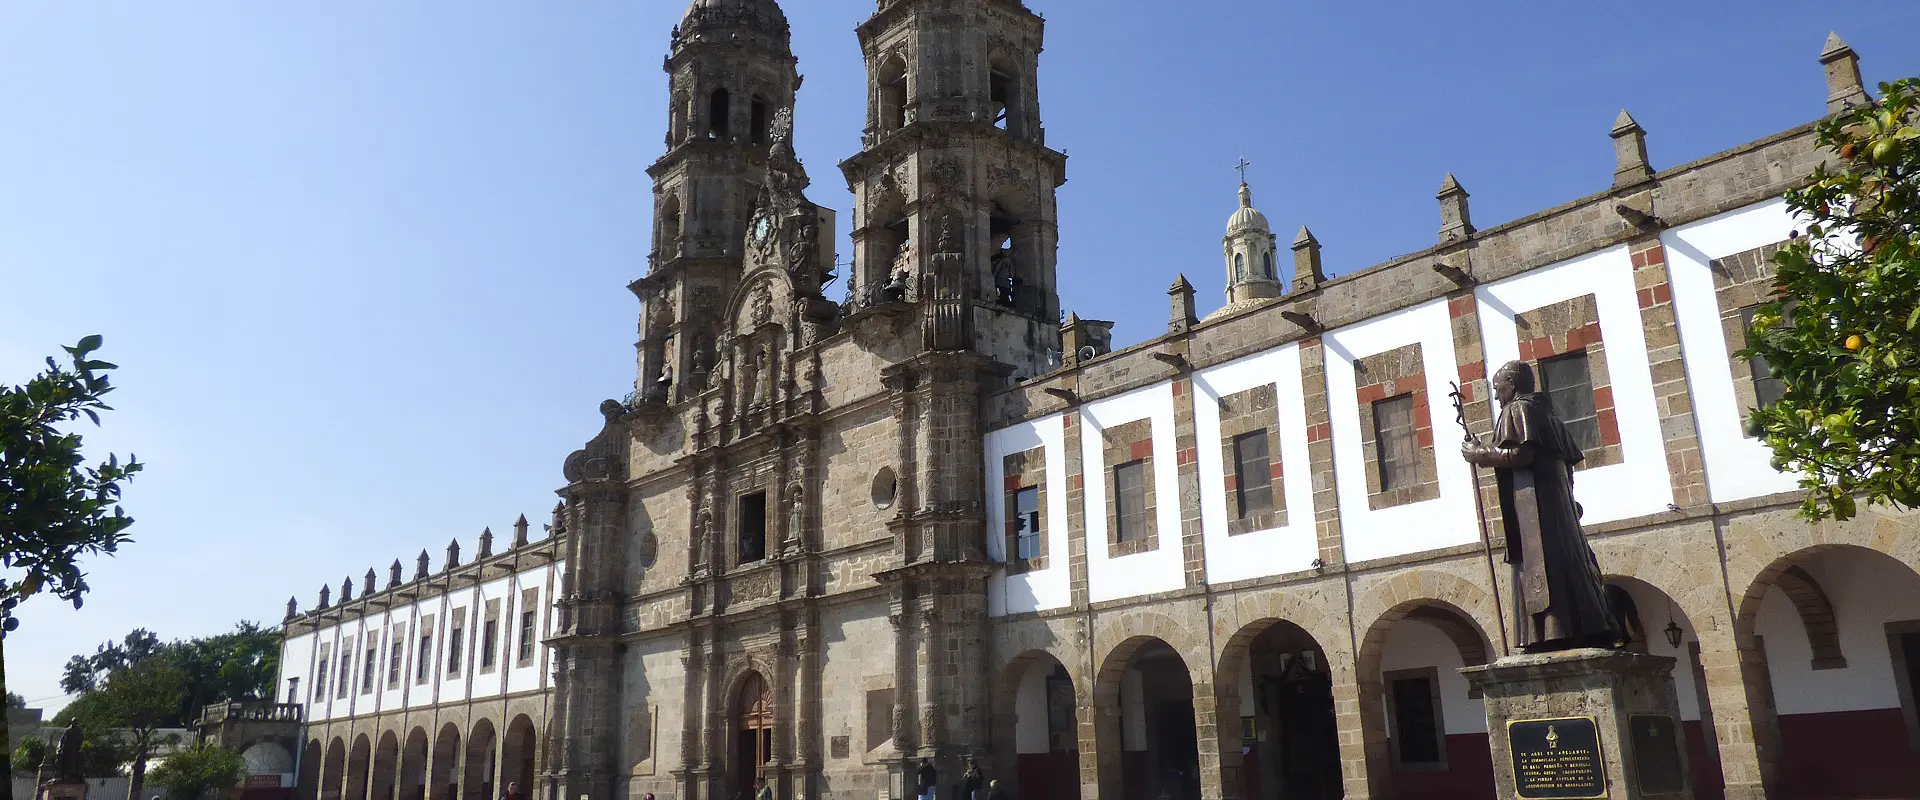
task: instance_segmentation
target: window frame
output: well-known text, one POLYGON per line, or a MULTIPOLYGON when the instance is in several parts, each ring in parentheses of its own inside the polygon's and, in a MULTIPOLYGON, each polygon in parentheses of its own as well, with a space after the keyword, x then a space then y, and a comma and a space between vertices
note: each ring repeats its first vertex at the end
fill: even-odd
MULTIPOLYGON (((1743 359, 1748 367, 1756 408, 1765 408, 1779 401, 1787 390, 1784 382, 1774 374, 1770 363, 1762 356, 1756 355, 1743 359), (1763 387, 1772 387, 1768 392, 1763 392, 1763 387)), ((1753 317, 1762 306, 1754 305, 1743 308, 1738 311, 1746 346, 1750 348, 1755 338, 1752 327, 1753 317)))
POLYGON ((1391 765, 1395 772, 1443 772, 1449 770, 1445 713, 1437 666, 1382 672, 1382 683, 1385 689, 1391 765), (1396 684, 1414 680, 1426 681, 1430 703, 1435 755, 1435 761, 1406 762, 1402 747, 1407 740, 1401 734, 1402 723, 1400 703, 1396 684))
POLYGON ((1273 513, 1278 507, 1274 493, 1274 487, 1271 433, 1269 429, 1263 428, 1235 435, 1230 438, 1230 448, 1233 454, 1233 465, 1235 481, 1234 500, 1234 518, 1244 522, 1260 515, 1273 513), (1247 455, 1243 450, 1243 444, 1249 444, 1256 441, 1260 444, 1260 469, 1255 471, 1266 498, 1264 507, 1255 508, 1248 503, 1250 488, 1247 455))
POLYGON ((1420 452, 1417 411, 1414 393, 1407 392, 1374 401, 1371 406, 1374 431, 1376 473, 1381 493, 1410 488, 1419 485, 1419 460, 1420 452), (1389 427, 1382 411, 1404 401, 1405 407, 1404 443, 1406 459, 1404 463, 1391 459, 1389 452, 1389 432, 1398 435, 1399 427, 1389 427))
POLYGON ((361 685, 360 694, 368 695, 374 692, 379 650, 378 644, 370 635, 367 645, 364 649, 365 654, 361 674, 361 685))
POLYGON ((434 633, 429 629, 424 631, 417 637, 419 650, 415 666, 416 676, 416 685, 426 685, 429 681, 433 672, 432 668, 436 651, 434 649, 434 633))
POLYGON ((1044 512, 1041 501, 1042 491, 1039 485, 1019 487, 1011 493, 1014 525, 1013 536, 1015 546, 1011 560, 1021 564, 1033 562, 1044 556, 1042 531, 1041 527, 1044 523, 1044 512), (1031 511, 1023 510, 1029 497, 1033 503, 1031 511), (1029 541, 1032 546, 1032 553, 1027 552, 1029 541))
POLYGON ((768 493, 763 489, 743 493, 735 499, 735 544, 734 553, 736 567, 765 562, 768 557, 771 517, 768 501, 768 493), (758 551, 756 557, 749 559, 747 549, 749 521, 748 509, 750 504, 757 505, 758 551))
POLYGON ((521 612, 519 648, 516 653, 516 665, 524 666, 532 662, 535 651, 535 638, 537 634, 537 610, 533 608, 523 608, 521 612))

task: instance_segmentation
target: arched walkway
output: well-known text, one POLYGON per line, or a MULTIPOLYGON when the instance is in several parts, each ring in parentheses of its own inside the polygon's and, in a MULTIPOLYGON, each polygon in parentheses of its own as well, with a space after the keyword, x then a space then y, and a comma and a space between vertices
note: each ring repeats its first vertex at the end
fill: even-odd
POLYGON ((533 797, 537 769, 537 736, 534 724, 527 715, 518 715, 509 723, 503 742, 501 761, 501 783, 503 791, 507 784, 514 784, 522 797, 533 797))
POLYGON ((426 800, 429 751, 428 734, 423 728, 415 727, 408 734, 400 762, 398 785, 398 800, 426 800))
POLYGON ((321 782, 320 796, 322 800, 338 800, 342 797, 343 783, 345 777, 347 756, 346 745, 343 739, 337 737, 328 745, 321 782))
POLYGON ((442 727, 433 744, 428 789, 429 800, 454 800, 459 797, 459 774, 461 747, 461 735, 455 724, 449 723, 442 727))
POLYGON ((349 756, 344 793, 345 800, 368 800, 369 772, 371 760, 371 743, 367 735, 361 734, 356 738, 349 756))
POLYGON ((1756 742, 1761 743, 1763 763, 1771 762, 1770 789, 1785 797, 1858 798, 1920 796, 1920 723, 1913 700, 1920 676, 1912 657, 1920 654, 1920 574, 1887 554, 1857 546, 1823 544, 1780 557, 1766 567, 1738 601, 1736 624, 1756 742))
POLYGON ((1627 650, 1645 654, 1676 659, 1673 674, 1696 800, 1720 800, 1725 794, 1714 713, 1707 688, 1700 641, 1695 626, 1680 605, 1663 590, 1639 578, 1611 575, 1606 576, 1609 604, 1628 632, 1627 650))
POLYGON ((1029 651, 1013 659, 1001 673, 999 685, 994 697, 993 750, 999 756, 993 773, 1016 796, 1077 800, 1081 797, 1078 698, 1072 676, 1057 658, 1043 651, 1029 651))
POLYGON ((395 789, 397 785, 399 753, 399 742, 395 733, 389 729, 382 734, 374 753, 370 786, 370 800, 397 800, 395 789))
POLYGON ((1215 684, 1223 769, 1223 796, 1253 800, 1317 800, 1344 796, 1333 678, 1333 662, 1318 641, 1300 625, 1284 620, 1262 619, 1247 625, 1226 642, 1215 684))
POLYGON ((1367 759, 1368 782, 1376 795, 1405 799, 1492 800, 1495 792, 1484 705, 1457 670, 1487 663, 1496 649, 1474 616, 1449 601, 1416 598, 1394 605, 1366 628, 1357 662, 1361 724, 1367 759))
POLYGON ((323 767, 323 753, 321 743, 316 739, 308 742, 303 749, 302 756, 297 767, 297 799, 302 800, 317 800, 323 767))
POLYGON ((463 800, 492 800, 496 795, 493 782, 497 769, 497 737, 492 720, 482 718, 473 724, 468 734, 461 787, 463 800))
POLYGON ((1119 800, 1198 800, 1201 795, 1200 750, 1192 674, 1179 652, 1161 638, 1135 635, 1108 652, 1095 682, 1096 740, 1101 743, 1098 756, 1100 798, 1119 800))

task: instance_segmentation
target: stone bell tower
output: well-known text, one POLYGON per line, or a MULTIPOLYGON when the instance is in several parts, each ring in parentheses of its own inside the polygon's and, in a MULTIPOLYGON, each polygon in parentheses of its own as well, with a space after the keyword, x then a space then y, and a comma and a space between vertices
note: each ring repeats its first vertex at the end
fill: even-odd
POLYGON ((714 360, 715 323, 742 275, 745 234, 768 167, 775 120, 781 110, 792 108, 801 81, 791 49, 789 23, 775 0, 694 0, 674 33, 664 68, 669 76, 667 151, 648 171, 654 181, 655 221, 648 275, 628 287, 643 301, 636 396, 642 402, 675 403, 699 393, 714 360))
POLYGON ((886 301, 889 285, 917 300, 944 228, 949 227, 962 260, 976 352, 1012 367, 1015 376, 1030 377, 1057 367, 1059 308, 1055 270, 1058 235, 1055 190, 1065 182, 1065 156, 1046 147, 1037 88, 1037 67, 1043 39, 1043 20, 1017 0, 881 0, 877 13, 857 29, 868 68, 868 114, 861 152, 840 165, 856 197, 853 226, 854 268, 849 280, 849 304, 856 309, 886 301))

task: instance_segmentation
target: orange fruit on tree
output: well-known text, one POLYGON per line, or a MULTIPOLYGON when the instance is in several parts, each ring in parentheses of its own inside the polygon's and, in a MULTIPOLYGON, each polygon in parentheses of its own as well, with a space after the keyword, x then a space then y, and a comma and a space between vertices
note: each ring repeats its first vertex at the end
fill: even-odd
POLYGON ((1846 340, 1845 345, 1848 350, 1853 351, 1858 351, 1864 346, 1865 340, 1861 335, 1855 334, 1849 336, 1846 340))

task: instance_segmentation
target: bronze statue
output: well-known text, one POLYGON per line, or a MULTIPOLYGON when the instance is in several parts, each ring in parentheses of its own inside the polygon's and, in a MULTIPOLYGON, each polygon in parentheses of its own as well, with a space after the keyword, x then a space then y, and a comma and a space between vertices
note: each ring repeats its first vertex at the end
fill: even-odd
POLYGON ((58 740, 53 781, 57 783, 73 783, 85 781, 81 760, 83 734, 77 720, 71 722, 58 740))
POLYGON ((1605 598, 1601 571, 1580 527, 1581 510, 1573 495, 1573 469, 1585 457, 1543 394, 1536 393, 1536 378, 1530 365, 1516 360, 1499 368, 1491 383, 1502 408, 1489 443, 1472 437, 1462 445, 1462 456, 1473 465, 1496 469, 1506 545, 1505 560, 1514 570, 1517 645, 1529 652, 1545 652, 1587 647, 1614 647, 1618 638, 1605 598))

